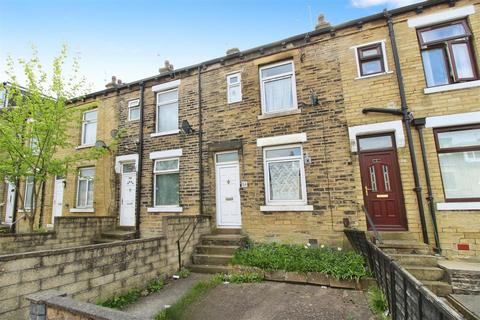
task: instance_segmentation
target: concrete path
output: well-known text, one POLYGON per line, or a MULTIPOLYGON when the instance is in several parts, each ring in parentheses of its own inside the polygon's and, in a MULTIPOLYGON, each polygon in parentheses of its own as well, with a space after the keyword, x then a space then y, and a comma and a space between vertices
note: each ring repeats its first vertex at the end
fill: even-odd
POLYGON ((201 300, 190 307, 185 318, 187 320, 281 320, 364 320, 375 319, 367 304, 366 292, 325 288, 318 286, 292 284, 272 282, 249 284, 222 284, 215 288, 201 300))
POLYGON ((122 311, 144 319, 154 319, 155 316, 167 306, 175 303, 180 297, 184 295, 187 290, 199 281, 207 279, 212 275, 191 273, 190 276, 184 279, 170 280, 169 281, 162 290, 157 293, 142 298, 122 311))

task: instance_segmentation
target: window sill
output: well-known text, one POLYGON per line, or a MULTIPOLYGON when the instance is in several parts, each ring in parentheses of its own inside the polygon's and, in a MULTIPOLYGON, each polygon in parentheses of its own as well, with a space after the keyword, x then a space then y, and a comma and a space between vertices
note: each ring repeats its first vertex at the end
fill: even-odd
POLYGON ((183 212, 183 207, 177 206, 162 206, 160 207, 153 207, 147 208, 147 212, 183 212))
POLYGON ((94 208, 70 208, 69 211, 71 213, 95 213, 94 208))
POLYGON ((152 137, 164 136, 169 135, 177 134, 181 131, 178 129, 174 130, 173 130, 162 132, 158 132, 150 134, 151 138, 152 137))
POLYGON ((464 89, 478 87, 480 86, 480 80, 476 80, 474 81, 465 82, 461 83, 457 83, 446 85, 434 87, 426 88, 424 88, 424 94, 429 94, 443 92, 455 90, 459 90, 464 89))
POLYGON ((290 115, 299 114, 301 113, 301 109, 297 108, 295 109, 281 112, 271 113, 266 113, 258 116, 258 120, 260 120, 278 117, 286 116, 290 115))
POLYGON ((480 202, 446 202, 444 203, 437 203, 437 210, 441 211, 460 210, 480 210, 480 202))
POLYGON ((267 205, 265 206, 260 206, 260 211, 265 212, 278 212, 283 211, 281 212, 290 211, 301 211, 305 212, 309 211, 313 211, 313 205, 267 205))
POLYGON ((391 74, 394 72, 392 71, 385 71, 387 72, 378 73, 370 75, 364 76, 359 76, 354 79, 355 80, 360 80, 374 77, 379 76, 388 75, 386 74, 391 74))
POLYGON ((76 147, 75 149, 79 150, 80 149, 90 148, 95 146, 95 144, 87 144, 89 145, 85 144, 87 145, 81 145, 76 147))

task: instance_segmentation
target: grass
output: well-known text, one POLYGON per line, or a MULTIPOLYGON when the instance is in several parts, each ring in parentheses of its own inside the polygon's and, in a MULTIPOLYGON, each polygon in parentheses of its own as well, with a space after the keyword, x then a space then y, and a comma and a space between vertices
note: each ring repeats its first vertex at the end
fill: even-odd
POLYGON ((352 251, 344 251, 340 249, 324 248, 314 248, 297 245, 289 245, 273 243, 269 244, 264 244, 254 245, 244 249, 237 250, 232 261, 233 264, 254 267, 267 271, 275 271, 282 270, 292 272, 320 272, 339 279, 358 279, 370 276, 364 266, 364 261, 362 256, 352 251))
POLYGON ((203 296, 218 285, 223 282, 223 275, 217 275, 208 280, 202 281, 197 283, 191 288, 174 304, 168 308, 159 313, 155 318, 155 320, 177 320, 182 319, 188 306, 199 300, 203 296))
POLYGON ((373 313, 376 315, 378 319, 384 320, 388 320, 391 318, 387 315, 388 313, 388 303, 386 298, 379 288, 377 287, 373 287, 369 289, 368 293, 368 297, 369 305, 373 313))
POLYGON ((261 282, 264 280, 264 276, 258 273, 252 272, 249 272, 245 273, 238 273, 228 274, 222 275, 222 281, 236 284, 243 283, 254 283, 261 282))
POLYGON ((164 286, 164 282, 162 278, 155 278, 147 284, 145 288, 139 288, 133 289, 121 295, 116 296, 103 300, 98 301, 97 304, 98 305, 114 309, 120 310, 133 303, 137 301, 140 297, 145 296, 160 291, 164 286))
POLYGON ((187 278, 191 274, 190 270, 186 268, 182 268, 176 275, 180 278, 187 278))

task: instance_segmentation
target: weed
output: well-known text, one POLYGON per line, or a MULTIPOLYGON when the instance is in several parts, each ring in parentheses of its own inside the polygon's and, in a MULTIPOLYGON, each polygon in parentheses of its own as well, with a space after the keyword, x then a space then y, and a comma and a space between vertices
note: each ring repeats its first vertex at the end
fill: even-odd
POLYGON ((239 273, 227 274, 223 275, 222 280, 227 282, 234 283, 252 283, 261 282, 264 280, 264 276, 258 273, 249 272, 247 273, 239 273))
POLYGON ((370 307, 373 312, 378 318, 382 320, 387 320, 391 318, 387 315, 388 313, 388 303, 385 296, 384 295, 381 290, 377 287, 373 287, 368 290, 369 303, 370 307))
POLYGON ((186 268, 182 268, 177 274, 180 278, 187 278, 191 274, 190 270, 186 268))

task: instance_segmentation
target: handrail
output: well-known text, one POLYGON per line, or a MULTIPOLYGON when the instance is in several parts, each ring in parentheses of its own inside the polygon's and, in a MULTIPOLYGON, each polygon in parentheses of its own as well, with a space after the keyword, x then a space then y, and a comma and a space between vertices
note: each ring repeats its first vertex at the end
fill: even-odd
POLYGON ((363 210, 365 213, 370 226, 372 227, 375 237, 376 241, 377 239, 379 243, 383 243, 382 236, 381 238, 380 234, 377 229, 365 205, 362 205, 363 210))
POLYGON ((177 246, 178 259, 179 269, 180 271, 182 268, 182 261, 181 256, 190 240, 193 235, 194 231, 195 231, 199 221, 199 218, 205 218, 201 216, 197 216, 193 217, 194 221, 191 221, 186 227, 183 231, 179 238, 176 240, 177 246), (180 244, 180 241, 184 236, 193 223, 193 227, 185 243, 182 248, 180 244))

